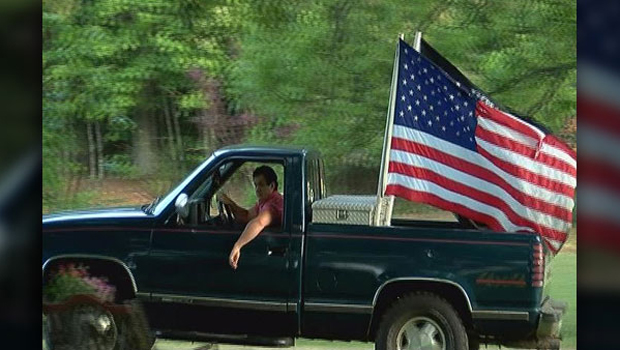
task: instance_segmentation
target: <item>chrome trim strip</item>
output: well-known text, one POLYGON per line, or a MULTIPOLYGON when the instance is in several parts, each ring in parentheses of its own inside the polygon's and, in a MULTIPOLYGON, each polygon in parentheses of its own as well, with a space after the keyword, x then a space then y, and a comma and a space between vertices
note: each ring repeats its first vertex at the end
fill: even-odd
POLYGON ((503 311, 493 310, 476 310, 472 312, 472 318, 475 319, 500 320, 518 320, 529 321, 529 313, 527 312, 503 311))
POLYGON ((287 312, 297 312, 297 304, 296 302, 294 303, 287 303, 287 312))
POLYGON ((105 256, 89 254, 64 254, 62 255, 58 255, 50 258, 46 260, 42 267, 42 274, 44 273, 47 265, 51 262, 55 260, 66 258, 84 258, 106 260, 111 261, 119 264, 123 267, 130 277, 133 287, 134 293, 138 293, 137 285, 133 274, 125 263, 121 260, 117 258, 105 256))
POLYGON ((426 281, 444 283, 450 284, 456 286, 462 293, 466 299, 469 311, 472 311, 472 307, 470 299, 467 293, 461 285, 455 282, 449 280, 434 278, 414 277, 408 278, 410 277, 403 277, 401 278, 397 278, 391 279, 383 283, 378 289, 373 298, 373 304, 372 302, 373 307, 375 306, 379 295, 381 291, 387 284, 395 282, 404 281, 426 281))
POLYGON ((320 312, 343 313, 368 314, 371 314, 373 309, 373 305, 348 304, 326 303, 312 303, 306 302, 304 305, 304 310, 311 312, 320 312))
POLYGON ((266 301, 244 300, 227 299, 211 297, 202 297, 170 294, 152 293, 151 297, 153 301, 170 302, 195 304, 212 307, 236 308, 258 310, 287 312, 287 303, 266 301))
POLYGON ((142 299, 146 299, 146 300, 150 299, 150 293, 144 292, 137 292, 136 295, 137 298, 142 299))

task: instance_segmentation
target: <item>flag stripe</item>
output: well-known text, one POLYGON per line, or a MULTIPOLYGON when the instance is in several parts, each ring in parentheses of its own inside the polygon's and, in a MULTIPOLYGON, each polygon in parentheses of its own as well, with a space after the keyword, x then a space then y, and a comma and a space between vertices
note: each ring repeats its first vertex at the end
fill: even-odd
POLYGON ((548 166, 550 166, 558 170, 569 174, 574 177, 576 176, 576 170, 574 166, 572 166, 561 159, 555 157, 541 151, 536 158, 536 146, 531 147, 531 146, 512 139, 503 137, 504 136, 493 131, 488 130, 479 124, 480 128, 476 131, 476 137, 517 153, 548 166))
POLYGON ((519 132, 517 130, 511 129, 492 120, 493 119, 486 118, 482 116, 478 116, 477 120, 478 122, 478 126, 501 137, 505 138, 510 139, 518 143, 528 147, 535 151, 538 146, 539 140, 526 135, 519 132))
MULTIPOLYGON (((607 102, 590 95, 585 94, 577 99, 577 109, 579 117, 585 117, 584 119, 588 124, 597 126, 614 134, 620 134, 620 109, 619 111, 620 106, 616 107, 611 105, 607 102)), ((616 101, 618 100, 616 96, 616 101)))
POLYGON ((519 203, 512 197, 496 186, 477 179, 444 166, 439 167, 436 171, 425 168, 409 165, 413 164, 424 164, 424 162, 408 156, 403 152, 397 151, 399 153, 393 153, 389 167, 390 172, 429 181, 449 190, 466 196, 488 205, 498 208, 504 212, 512 223, 521 226, 534 227, 541 233, 553 236, 557 236, 560 232, 553 228, 555 227, 563 231, 570 229, 571 223, 533 210, 519 203), (528 220, 529 216, 537 221, 528 220))
POLYGON ((566 196, 533 183, 525 182, 501 169, 477 153, 470 151, 464 151, 459 147, 445 141, 436 138, 431 135, 408 128, 394 125, 393 133, 392 148, 419 154, 473 175, 477 177, 496 184, 514 196, 516 190, 529 195, 525 200, 530 196, 544 202, 570 211, 574 205, 573 197, 566 196))
POLYGON ((614 167, 620 170, 620 157, 618 153, 620 149, 620 142, 617 135, 611 133, 601 129, 601 127, 589 125, 584 122, 584 125, 580 127, 579 134, 579 138, 582 145, 582 149, 587 155, 587 159, 592 160, 596 160, 614 167))
MULTIPOLYGON (((391 153, 391 161, 402 163, 415 167, 428 169, 452 180, 471 185, 502 198, 510 197, 510 205, 527 207, 543 214, 552 216, 564 223, 571 221, 572 212, 564 208, 529 196, 509 186, 502 187, 498 182, 490 181, 486 176, 480 177, 472 171, 463 172, 459 167, 455 167, 449 164, 433 161, 427 157, 418 155, 417 152, 410 152, 394 149, 391 153)), ((489 178, 496 179, 494 176, 489 178)))
MULTIPOLYGON (((521 227, 513 224, 506 218, 504 213, 497 208, 481 203, 470 198, 447 190, 434 184, 425 181, 408 178, 396 178, 402 175, 394 174, 390 175, 397 183, 388 183, 386 190, 386 195, 395 195, 413 201, 421 202, 442 208, 464 216, 476 221, 485 223, 491 229, 495 231, 520 232, 533 234, 538 233, 528 227, 521 227)), ((557 243, 566 241, 567 235, 561 232, 553 241, 557 243)), ((555 253, 560 248, 550 247, 555 253)))
POLYGON ((543 146, 541 151, 562 160, 571 166, 576 168, 577 164, 576 158, 577 158, 575 150, 571 149, 568 145, 564 144, 563 142, 553 135, 547 135, 543 141, 543 146))
POLYGON ((544 133, 538 129, 513 116, 506 113, 503 113, 479 101, 476 103, 476 115, 479 117, 484 117, 492 120, 501 125, 517 131, 522 134, 526 135, 533 139, 538 140, 544 137, 544 133))
POLYGON ((609 191, 617 193, 620 196, 620 177, 620 168, 616 167, 609 163, 588 157, 589 158, 584 158, 580 160, 581 164, 580 177, 582 185, 585 182, 596 184, 602 187, 607 187, 609 191))
MULTIPOLYGON (((500 209, 485 204, 463 195, 450 191, 431 182, 412 178, 393 173, 389 175, 388 187, 393 186, 402 186, 401 192, 386 192, 386 194, 396 194, 400 196, 402 192, 414 191, 424 193, 430 196, 439 198, 446 202, 450 202, 454 205, 463 205, 481 214, 493 216, 496 225, 489 225, 492 229, 500 231, 517 232, 536 232, 531 228, 523 226, 518 226, 512 223, 500 209)), ((488 219, 479 220, 474 217, 475 221, 488 222, 488 219)), ((453 210, 459 214, 460 210, 453 210)))
POLYGON ((543 182, 548 179, 552 183, 556 183, 564 185, 571 189, 576 186, 576 178, 568 174, 537 163, 536 161, 512 151, 504 149, 477 137, 479 130, 476 130, 476 136, 478 147, 478 152, 482 149, 488 154, 488 158, 496 164, 501 164, 500 167, 516 176, 523 178, 530 177, 535 181, 539 181, 543 182), (512 166, 505 166, 502 164, 509 164, 512 166), (498 160, 501 162, 494 162, 498 160))
POLYGON ((520 178, 527 182, 535 184, 562 195, 573 198, 574 194, 574 188, 569 185, 558 182, 543 176, 538 175, 502 159, 494 156, 488 152, 483 148, 479 148, 478 152, 498 167, 515 177, 520 178))

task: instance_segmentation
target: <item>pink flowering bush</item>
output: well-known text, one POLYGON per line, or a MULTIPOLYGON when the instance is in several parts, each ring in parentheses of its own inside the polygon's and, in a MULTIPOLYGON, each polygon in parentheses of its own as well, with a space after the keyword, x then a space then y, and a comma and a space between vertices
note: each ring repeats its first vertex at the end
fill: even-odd
POLYGON ((43 289, 43 293, 44 299, 48 302, 56 303, 64 301, 73 295, 78 294, 89 294, 94 295, 103 302, 113 302, 116 290, 114 286, 108 283, 107 277, 92 277, 88 272, 88 267, 83 265, 68 264, 68 265, 60 265, 57 271, 52 274, 50 279, 43 289))

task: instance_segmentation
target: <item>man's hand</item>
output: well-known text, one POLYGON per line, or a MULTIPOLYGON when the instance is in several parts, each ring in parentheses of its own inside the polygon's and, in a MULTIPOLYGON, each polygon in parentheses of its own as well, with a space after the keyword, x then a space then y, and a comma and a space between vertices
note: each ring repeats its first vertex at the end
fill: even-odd
POLYGON ((217 200, 227 205, 231 205, 231 207, 234 203, 234 201, 227 196, 228 195, 222 193, 218 193, 217 196, 217 200))
POLYGON ((238 266, 238 262, 240 257, 240 253, 241 247, 236 244, 235 244, 232 249, 229 258, 229 263, 232 268, 236 270, 238 266))

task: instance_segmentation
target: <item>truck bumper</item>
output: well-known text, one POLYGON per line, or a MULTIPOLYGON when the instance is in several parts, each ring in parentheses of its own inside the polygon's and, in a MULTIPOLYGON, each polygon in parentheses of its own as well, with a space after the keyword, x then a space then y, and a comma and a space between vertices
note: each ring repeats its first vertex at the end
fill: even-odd
POLYGON ((529 339, 519 340, 506 342, 502 342, 503 346, 520 349, 536 349, 559 350, 561 341, 560 334, 562 322, 562 318, 565 313, 568 305, 564 302, 554 300, 547 296, 541 305, 539 316, 538 325, 535 336, 529 339))

